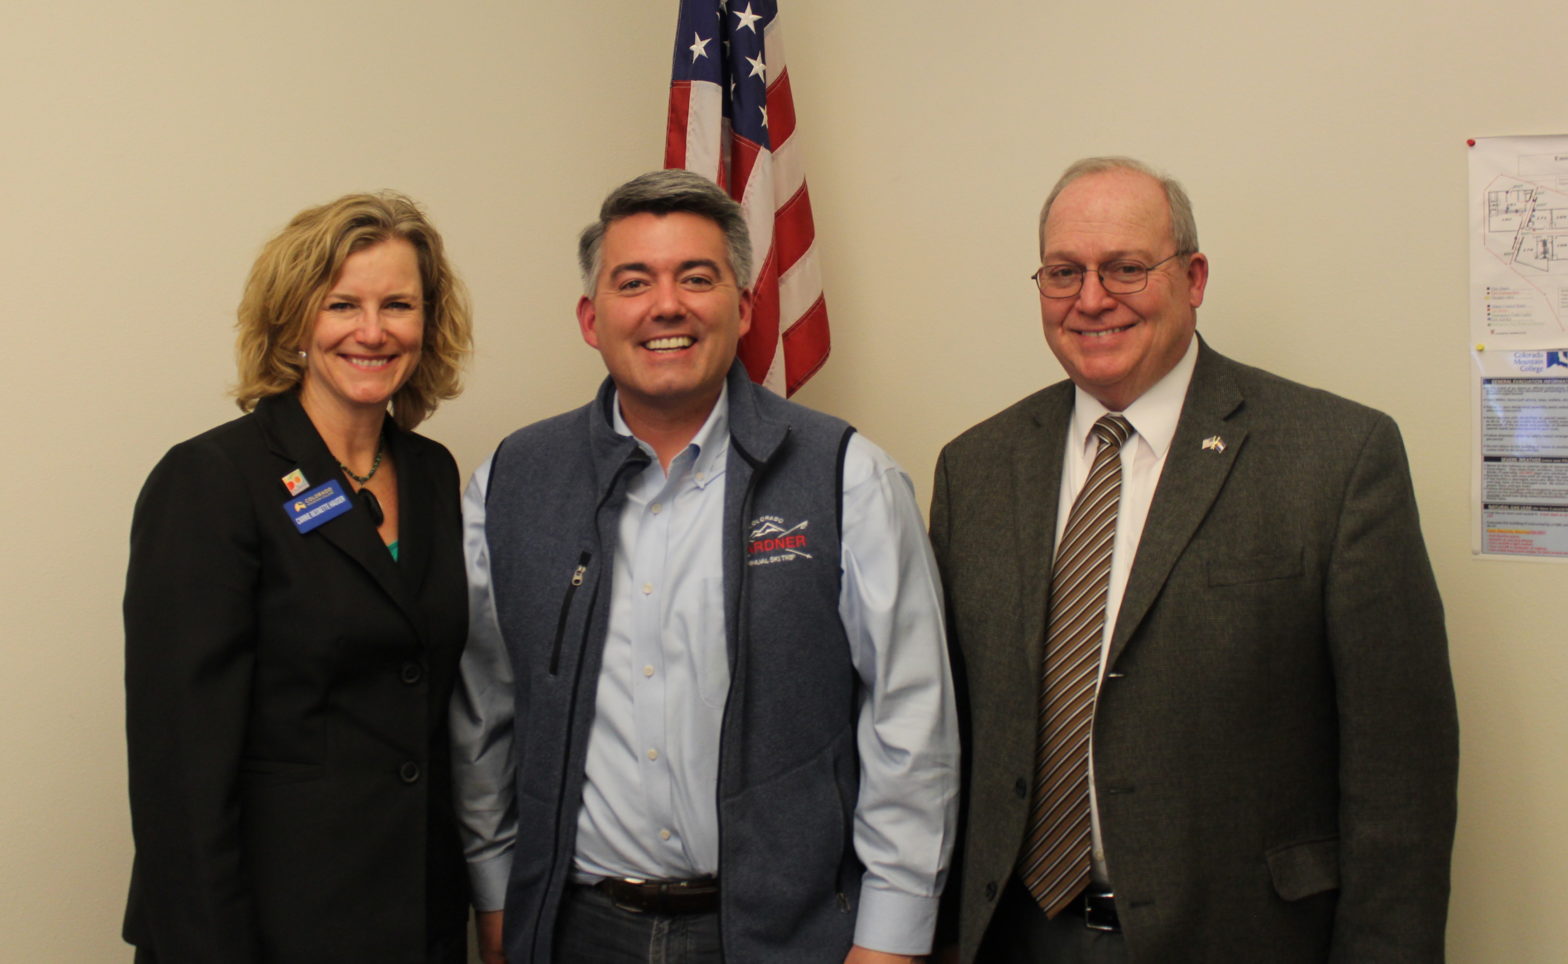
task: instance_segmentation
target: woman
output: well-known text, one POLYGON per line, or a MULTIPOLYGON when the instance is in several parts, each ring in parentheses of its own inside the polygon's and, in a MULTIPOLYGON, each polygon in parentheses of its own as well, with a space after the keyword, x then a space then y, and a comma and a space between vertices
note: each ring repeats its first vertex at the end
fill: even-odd
POLYGON ((412 202, 397 194, 351 195, 300 214, 260 253, 238 310, 239 407, 250 413, 174 447, 152 471, 136 504, 124 609, 130 792, 136 855, 124 934, 143 962, 463 962, 467 883, 450 804, 446 710, 467 625, 456 466, 445 448, 410 431, 458 388, 458 367, 471 342, 465 291, 445 260, 440 237, 412 202))

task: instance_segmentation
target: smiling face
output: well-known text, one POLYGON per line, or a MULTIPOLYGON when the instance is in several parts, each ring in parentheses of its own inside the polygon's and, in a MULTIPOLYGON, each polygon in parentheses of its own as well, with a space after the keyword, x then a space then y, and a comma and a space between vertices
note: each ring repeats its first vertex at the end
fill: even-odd
POLYGON ((635 431, 640 420, 656 419, 664 423, 695 420, 693 431, 705 420, 719 394, 735 354, 739 338, 750 328, 751 292, 739 286, 728 260, 725 236, 715 221, 683 211, 665 214, 639 213, 615 221, 605 230, 593 296, 580 299, 577 312, 583 339, 599 351, 620 393, 622 413, 635 431))
POLYGON ((1042 231, 1042 263, 1086 267, 1081 292, 1069 298, 1040 298, 1045 340, 1073 382, 1115 412, 1124 410, 1175 366, 1191 342, 1208 275, 1208 263, 1202 253, 1171 260, 1149 272, 1147 288, 1132 294, 1108 294, 1093 269, 1115 260, 1131 259, 1151 266, 1175 251, 1168 200, 1158 181, 1137 171, 1117 170, 1082 176, 1068 184, 1055 199, 1042 231))
POLYGON ((302 349, 307 353, 306 369, 300 391, 301 404, 314 416, 337 417, 384 411, 389 400, 413 372, 420 358, 424 323, 423 289, 417 253, 409 241, 393 239, 358 250, 345 259, 339 277, 328 287, 302 349))

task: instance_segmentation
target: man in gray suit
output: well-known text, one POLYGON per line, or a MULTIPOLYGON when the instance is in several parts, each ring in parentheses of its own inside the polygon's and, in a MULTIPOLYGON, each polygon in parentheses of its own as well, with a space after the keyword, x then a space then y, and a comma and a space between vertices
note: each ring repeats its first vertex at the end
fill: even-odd
POLYGON ((1456 800, 1457 724, 1440 601, 1424 547, 1402 443, 1392 419, 1367 408, 1226 359, 1194 335, 1209 271, 1182 188, 1129 158, 1092 158, 1068 168, 1041 212, 1040 300, 1046 341, 1069 377, 968 430, 944 449, 936 472, 931 531, 948 599, 950 638, 964 702, 965 825, 945 897, 945 935, 962 961, 1305 962, 1441 961, 1456 800))

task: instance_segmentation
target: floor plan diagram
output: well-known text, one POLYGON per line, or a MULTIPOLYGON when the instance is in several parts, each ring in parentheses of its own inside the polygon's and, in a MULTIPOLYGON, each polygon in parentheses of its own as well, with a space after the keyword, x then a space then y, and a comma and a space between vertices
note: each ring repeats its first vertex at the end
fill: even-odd
POLYGON ((1485 335, 1492 337, 1526 333, 1568 332, 1568 153, 1516 153, 1494 171, 1473 203, 1479 204, 1481 233, 1480 246, 1494 266, 1493 279, 1483 292, 1485 303, 1480 320, 1485 335), (1534 316, 1530 325, 1522 316, 1520 298, 1533 303, 1527 313, 1534 316))

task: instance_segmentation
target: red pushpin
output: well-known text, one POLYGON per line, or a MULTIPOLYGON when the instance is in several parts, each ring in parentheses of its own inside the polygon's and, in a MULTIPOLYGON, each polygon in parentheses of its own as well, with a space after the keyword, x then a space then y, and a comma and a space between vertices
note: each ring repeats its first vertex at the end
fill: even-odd
POLYGON ((1471 138, 1467 140, 1467 145, 1473 148, 1476 144, 1475 139, 1471 138))

